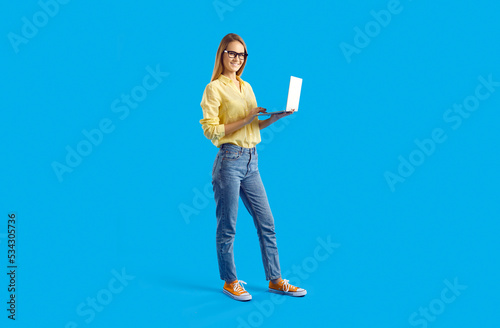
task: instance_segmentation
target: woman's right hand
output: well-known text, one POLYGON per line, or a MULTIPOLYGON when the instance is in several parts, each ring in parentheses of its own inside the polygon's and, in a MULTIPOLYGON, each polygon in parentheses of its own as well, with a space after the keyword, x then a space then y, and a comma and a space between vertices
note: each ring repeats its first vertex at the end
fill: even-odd
POLYGON ((252 122, 257 114, 260 113, 262 113, 268 111, 264 108, 260 107, 256 107, 256 108, 251 109, 247 117, 245 117, 245 125, 246 125, 252 122))

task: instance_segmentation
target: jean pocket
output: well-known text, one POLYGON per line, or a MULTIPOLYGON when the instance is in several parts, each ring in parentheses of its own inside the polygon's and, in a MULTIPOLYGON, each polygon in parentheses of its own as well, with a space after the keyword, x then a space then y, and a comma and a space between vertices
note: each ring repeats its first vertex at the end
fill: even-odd
POLYGON ((225 150, 222 155, 223 156, 222 159, 228 161, 236 160, 240 158, 242 154, 241 152, 226 150, 225 150))

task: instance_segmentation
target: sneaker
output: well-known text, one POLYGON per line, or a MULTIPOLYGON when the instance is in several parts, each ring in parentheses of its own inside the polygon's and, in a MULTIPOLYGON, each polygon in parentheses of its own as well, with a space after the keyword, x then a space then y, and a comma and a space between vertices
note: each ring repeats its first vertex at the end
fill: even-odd
POLYGON ((308 293, 307 292, 306 290, 289 284, 289 280, 283 279, 278 283, 274 285, 270 280, 269 285, 269 292, 273 292, 274 293, 288 295, 297 297, 300 296, 304 296, 308 293))
POLYGON ((253 298, 252 297, 240 284, 246 284, 246 282, 239 280, 235 280, 234 282, 230 283, 225 282, 224 286, 223 291, 225 294, 234 299, 240 301, 249 301, 253 298))

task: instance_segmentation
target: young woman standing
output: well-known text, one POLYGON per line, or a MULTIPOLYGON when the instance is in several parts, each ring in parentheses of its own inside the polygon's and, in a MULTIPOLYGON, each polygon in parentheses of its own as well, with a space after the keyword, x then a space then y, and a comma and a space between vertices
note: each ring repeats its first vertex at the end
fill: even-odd
POLYGON ((269 291, 294 296, 306 296, 306 290, 289 284, 287 280, 281 278, 280 267, 274 227, 274 221, 263 184, 258 169, 258 155, 255 147, 261 140, 259 131, 291 113, 276 114, 265 120, 260 120, 254 115, 267 110, 257 106, 256 98, 249 83, 244 81, 240 77, 246 64, 248 55, 245 43, 240 36, 230 33, 223 38, 217 51, 214 69, 211 81, 206 87, 202 99, 203 117, 200 121, 205 135, 219 150, 214 163, 212 173, 212 181, 216 206, 217 227, 216 234, 216 241, 220 278, 225 281, 223 292, 234 299, 242 301, 251 300, 251 296, 241 284, 247 284, 237 278, 233 252, 239 196, 253 218, 258 234, 263 263, 267 280, 269 280, 269 291))

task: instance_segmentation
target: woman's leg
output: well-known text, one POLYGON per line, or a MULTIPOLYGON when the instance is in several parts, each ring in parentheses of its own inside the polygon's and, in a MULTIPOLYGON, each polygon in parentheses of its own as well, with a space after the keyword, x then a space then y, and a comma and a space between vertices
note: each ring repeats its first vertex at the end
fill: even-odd
POLYGON ((240 183, 242 176, 240 167, 244 166, 241 154, 227 153, 221 149, 218 154, 215 162, 212 174, 212 181, 216 206, 217 227, 216 232, 216 244, 220 278, 228 283, 237 280, 237 276, 234 259, 233 246, 235 236, 239 197, 240 183))
POLYGON ((256 154, 250 154, 254 157, 250 162, 249 168, 246 176, 241 182, 240 195, 246 207, 253 219, 258 234, 262 258, 263 263, 267 280, 279 279, 281 276, 278 252, 275 233, 274 221, 263 184, 258 170, 256 154))

